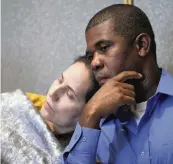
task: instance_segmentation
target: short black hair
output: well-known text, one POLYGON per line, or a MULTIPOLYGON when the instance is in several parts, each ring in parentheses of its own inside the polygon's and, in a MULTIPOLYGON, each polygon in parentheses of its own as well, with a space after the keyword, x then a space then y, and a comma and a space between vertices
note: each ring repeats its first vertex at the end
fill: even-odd
POLYGON ((91 89, 89 89, 89 91, 87 93, 85 99, 87 103, 91 98, 97 91, 100 87, 97 81, 96 80, 91 68, 90 62, 86 56, 84 55, 85 56, 80 56, 75 59, 73 63, 79 62, 84 63, 87 69, 89 70, 90 74, 90 79, 92 86, 91 84, 91 89))
POLYGON ((151 40, 151 45, 150 50, 154 55, 155 60, 156 58, 156 46, 154 33, 152 27, 148 18, 144 12, 136 6, 124 4, 115 4, 101 10, 92 17, 89 22, 86 28, 85 33, 91 28, 95 26, 104 22, 104 21, 111 20, 113 24, 114 28, 114 33, 124 37, 128 44, 132 44, 135 40, 137 36, 141 33, 146 33, 150 36, 151 40))

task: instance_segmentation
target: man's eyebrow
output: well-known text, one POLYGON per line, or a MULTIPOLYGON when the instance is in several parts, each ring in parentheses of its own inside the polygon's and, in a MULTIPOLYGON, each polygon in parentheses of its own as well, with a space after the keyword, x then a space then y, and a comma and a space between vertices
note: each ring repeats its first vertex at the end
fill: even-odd
MULTIPOLYGON (((100 47, 101 44, 108 44, 112 45, 113 43, 114 42, 109 40, 103 39, 101 40, 96 43, 95 43, 94 47, 96 48, 100 47)), ((91 51, 87 49, 86 52, 85 56, 87 57, 88 56, 92 55, 92 51, 91 51)))
POLYGON ((105 39, 98 41, 95 45, 95 47, 98 47, 102 44, 113 44, 113 42, 109 40, 103 40, 105 39))

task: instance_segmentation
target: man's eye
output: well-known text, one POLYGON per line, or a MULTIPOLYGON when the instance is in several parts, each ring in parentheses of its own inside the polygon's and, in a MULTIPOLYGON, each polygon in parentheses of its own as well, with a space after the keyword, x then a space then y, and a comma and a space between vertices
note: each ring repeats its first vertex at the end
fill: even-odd
POLYGON ((88 52, 86 56, 89 62, 92 62, 93 58, 93 54, 89 53, 88 52))
POLYGON ((103 52, 106 52, 109 48, 109 46, 103 46, 101 48, 100 46, 100 50, 103 52))

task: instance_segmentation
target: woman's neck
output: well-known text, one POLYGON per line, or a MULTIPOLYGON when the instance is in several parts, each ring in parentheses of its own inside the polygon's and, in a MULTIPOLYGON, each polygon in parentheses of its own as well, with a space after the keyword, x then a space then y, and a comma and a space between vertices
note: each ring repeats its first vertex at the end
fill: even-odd
POLYGON ((51 122, 50 121, 46 121, 47 124, 51 131, 55 136, 63 148, 65 148, 69 143, 73 134, 73 132, 66 133, 62 134, 59 134, 57 129, 56 126, 57 125, 55 125, 51 122))

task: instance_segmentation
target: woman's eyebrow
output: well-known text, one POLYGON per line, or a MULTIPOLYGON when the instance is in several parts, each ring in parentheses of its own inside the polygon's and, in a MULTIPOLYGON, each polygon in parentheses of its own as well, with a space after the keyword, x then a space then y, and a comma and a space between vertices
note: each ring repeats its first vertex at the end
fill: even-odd
POLYGON ((61 77, 62 77, 62 81, 64 81, 64 76, 62 72, 61 77))

